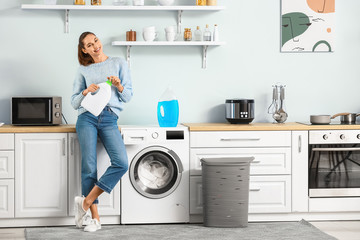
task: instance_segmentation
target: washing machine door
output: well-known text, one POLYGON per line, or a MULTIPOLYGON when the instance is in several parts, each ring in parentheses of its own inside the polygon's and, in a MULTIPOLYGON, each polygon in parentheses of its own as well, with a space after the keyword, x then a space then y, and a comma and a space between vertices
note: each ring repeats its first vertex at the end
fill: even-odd
POLYGON ((183 167, 180 159, 173 151, 161 146, 153 146, 144 149, 137 154, 131 162, 129 170, 129 175, 131 183, 138 193, 148 198, 157 199, 165 197, 171 194, 176 189, 180 182, 183 170, 183 167))

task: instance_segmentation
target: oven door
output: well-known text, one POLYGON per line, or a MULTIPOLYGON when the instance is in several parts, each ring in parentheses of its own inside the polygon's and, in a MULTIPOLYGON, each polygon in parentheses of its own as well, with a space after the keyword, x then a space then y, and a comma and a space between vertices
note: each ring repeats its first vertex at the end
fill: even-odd
POLYGON ((17 125, 51 125, 53 121, 52 120, 52 98, 46 97, 12 97, 12 116, 11 120, 12 124, 17 125))
POLYGON ((360 144, 309 144, 309 197, 335 197, 360 196, 360 144))

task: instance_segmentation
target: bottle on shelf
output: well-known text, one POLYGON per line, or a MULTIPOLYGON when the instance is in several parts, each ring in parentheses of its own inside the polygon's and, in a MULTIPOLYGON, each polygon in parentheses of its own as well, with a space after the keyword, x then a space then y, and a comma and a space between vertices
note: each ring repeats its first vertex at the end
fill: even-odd
POLYGON ((184 40, 187 41, 191 41, 192 39, 192 35, 191 28, 185 28, 184 35, 184 40))
POLYGON ((102 5, 102 1, 100 0, 91 0, 91 5, 102 5))
POLYGON ((195 41, 202 41, 202 31, 201 31, 199 26, 197 26, 197 28, 194 33, 195 41))
POLYGON ((207 5, 210 6, 216 6, 217 4, 217 0, 207 0, 207 5))
POLYGON ((85 5, 85 0, 74 0, 74 4, 77 5, 85 5))
POLYGON ((219 41, 219 33, 217 24, 214 25, 213 37, 213 41, 219 41))
POLYGON ((207 3, 207 1, 205 0, 196 0, 196 5, 199 6, 205 6, 207 3))
POLYGON ((203 35, 203 41, 211 41, 212 39, 212 33, 210 32, 208 24, 207 23, 206 28, 203 35))

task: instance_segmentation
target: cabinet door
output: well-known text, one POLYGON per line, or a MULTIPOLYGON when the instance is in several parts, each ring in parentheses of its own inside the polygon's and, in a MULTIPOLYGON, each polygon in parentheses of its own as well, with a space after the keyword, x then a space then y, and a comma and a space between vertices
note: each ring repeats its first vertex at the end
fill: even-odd
POLYGON ((293 131, 292 134, 292 212, 308 212, 309 207, 308 188, 308 131, 293 131))
POLYGON ((14 180, 12 179, 7 179, 5 180, 0 180, 0 218, 13 218, 14 216, 14 180))
MULTIPOLYGON (((69 215, 74 217, 74 200, 75 196, 81 196, 81 152, 80 147, 76 133, 69 133, 69 194, 69 215)), ((98 207, 100 215, 120 215, 120 183, 118 183, 110 194, 104 193, 99 197, 99 203, 98 207)), ((106 170, 110 163, 110 159, 103 145, 98 139, 97 150, 98 177, 99 179, 106 170)))
POLYGON ((14 152, 12 151, 0 151, 0 179, 2 178, 6 178, 10 179, 14 178, 14 152))
POLYGON ((15 134, 15 217, 55 217, 67 215, 67 133, 37 133, 35 134, 15 134))

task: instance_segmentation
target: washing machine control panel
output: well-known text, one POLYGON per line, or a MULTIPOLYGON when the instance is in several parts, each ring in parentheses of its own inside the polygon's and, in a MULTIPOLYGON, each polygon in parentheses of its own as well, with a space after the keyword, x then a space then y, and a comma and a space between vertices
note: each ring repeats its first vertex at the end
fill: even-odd
POLYGON ((159 137, 159 133, 157 132, 153 132, 151 135, 153 139, 157 139, 159 137))

